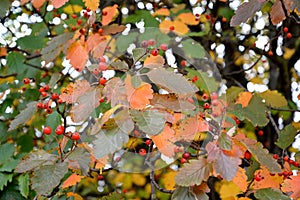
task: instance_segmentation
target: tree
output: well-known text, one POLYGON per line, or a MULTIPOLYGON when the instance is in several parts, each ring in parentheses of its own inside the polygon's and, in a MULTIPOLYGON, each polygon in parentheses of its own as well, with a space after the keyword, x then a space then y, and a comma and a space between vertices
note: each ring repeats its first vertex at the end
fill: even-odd
POLYGON ((1 0, 0 5, 1 29, 0 51, 1 63, 0 101, 1 107, 0 136, 0 199, 68 199, 133 199, 300 199, 299 144, 294 142, 300 128, 297 117, 299 51, 299 21, 300 3, 295 0, 250 0, 246 2, 221 0, 213 1, 198 1, 193 4, 184 0, 154 2, 140 1, 58 0, 23 0, 19 1, 1 0))

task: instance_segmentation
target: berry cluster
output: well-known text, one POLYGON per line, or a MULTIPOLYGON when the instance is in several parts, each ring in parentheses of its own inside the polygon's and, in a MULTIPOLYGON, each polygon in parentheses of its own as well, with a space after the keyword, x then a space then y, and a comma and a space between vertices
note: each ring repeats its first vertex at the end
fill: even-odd
MULTIPOLYGON (((60 135, 65 134, 65 127, 62 125, 58 125, 55 130, 56 135, 60 135)), ((52 130, 50 126, 45 126, 43 129, 43 134, 50 135, 52 132, 52 130)), ((75 140, 76 141, 80 139, 80 134, 77 132, 73 132, 71 135, 71 139, 75 140)))
POLYGON ((160 45, 159 49, 154 47, 156 43, 155 39, 150 39, 147 41, 148 40, 143 40, 140 45, 142 46, 140 47, 147 48, 149 52, 150 50, 150 52, 152 56, 156 56, 160 54, 160 49, 162 52, 168 50, 168 45, 164 43, 160 45))
POLYGON ((104 176, 101 174, 99 174, 97 178, 98 180, 98 187, 97 188, 98 192, 103 192, 104 191, 105 181, 104 176))
POLYGON ((40 95, 44 98, 47 98, 43 101, 45 102, 38 102, 37 104, 37 108, 41 109, 45 109, 45 111, 49 114, 51 114, 53 110, 52 107, 52 103, 55 102, 58 104, 61 104, 62 102, 62 100, 60 99, 58 94, 54 93, 49 93, 49 85, 45 85, 39 88, 40 95), (50 96, 49 97, 49 98, 46 97, 50 96))
POLYGON ((189 152, 184 152, 182 155, 181 159, 180 160, 181 163, 183 164, 187 162, 190 158, 191 156, 189 152))

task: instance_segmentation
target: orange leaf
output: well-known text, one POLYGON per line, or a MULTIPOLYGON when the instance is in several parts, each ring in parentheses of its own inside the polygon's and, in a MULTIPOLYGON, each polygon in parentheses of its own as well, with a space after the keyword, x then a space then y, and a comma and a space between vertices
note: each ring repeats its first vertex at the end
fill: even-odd
POLYGON ((61 7, 62 6, 67 2, 70 0, 51 0, 51 1, 53 5, 55 9, 56 7, 56 9, 61 7))
POLYGON ((77 102, 78 98, 91 88, 90 84, 85 80, 76 80, 76 82, 74 83, 70 83, 66 88, 62 88, 61 91, 60 99, 64 102, 68 103, 68 104, 77 102))
POLYGON ((184 23, 188 25, 197 25, 199 24, 199 20, 196 20, 196 17, 190 12, 188 13, 182 13, 175 18, 178 20, 179 20, 184 23))
POLYGON ((7 51, 5 47, 0 47, 0 57, 5 56, 7 55, 7 51))
POLYGON ((241 92, 236 100, 235 104, 241 104, 243 108, 244 107, 247 107, 252 97, 252 93, 248 92, 241 92))
POLYGON ((236 175, 232 181, 244 192, 246 191, 248 186, 247 179, 246 171, 243 168, 239 167, 237 172, 236 175))
POLYGON ((178 20, 173 21, 167 20, 162 21, 159 25, 159 27, 163 33, 168 33, 170 31, 170 27, 174 27, 174 30, 173 31, 178 34, 185 34, 189 32, 189 29, 186 24, 178 20))
POLYGON ((157 147, 161 153, 168 157, 173 157, 174 153, 174 148, 175 150, 176 146, 172 140, 174 139, 175 135, 175 131, 169 126, 165 126, 164 130, 160 133, 158 135, 152 136, 152 135, 150 136, 154 143, 157 147))
POLYGON ((271 176, 269 171, 266 167, 262 166, 261 165, 261 169, 257 170, 256 169, 255 175, 258 174, 260 174, 263 178, 262 180, 258 181, 254 180, 253 185, 253 189, 271 188, 281 189, 280 188, 280 184, 282 183, 283 179, 283 177, 276 174, 273 176, 271 176))
POLYGON ((163 66, 165 62, 165 59, 160 55, 155 56, 151 55, 145 59, 144 63, 144 67, 151 68, 158 68, 163 66))
POLYGON ((94 11, 96 11, 96 10, 99 6, 99 4, 100 0, 83 0, 84 3, 85 1, 85 6, 90 9, 94 11))
POLYGON ((106 15, 102 15, 102 20, 101 22, 103 26, 107 25, 114 20, 114 19, 119 13, 117 7, 118 9, 118 5, 116 3, 114 6, 110 6, 106 7, 102 10, 102 13, 106 13, 106 15))
POLYGON ((170 12, 168 8, 161 8, 157 10, 151 15, 156 16, 169 16, 170 14, 170 12))
POLYGON ((69 197, 74 197, 74 200, 83 200, 83 199, 79 194, 71 192, 68 192, 67 195, 69 197))
POLYGON ((63 182, 62 187, 64 189, 68 187, 73 186, 77 183, 81 181, 82 177, 83 178, 85 177, 83 176, 78 175, 74 173, 71 175, 63 182))
POLYGON ((31 0, 21 0, 20 4, 23 5, 29 2, 31 0))
POLYGON ((270 14, 271 21, 273 25, 276 25, 286 19, 286 15, 285 14, 282 6, 282 2, 280 0, 276 0, 272 7, 270 14))
POLYGON ((292 193, 290 197, 294 198, 292 199, 296 199, 300 198, 300 173, 298 172, 297 176, 290 176, 288 180, 287 178, 282 185, 282 187, 281 188, 283 192, 287 193, 292 192, 292 193))
POLYGON ((70 59, 70 63, 74 69, 75 68, 78 71, 82 71, 85 66, 86 63, 88 59, 88 52, 84 42, 80 41, 76 41, 69 47, 68 52, 66 58, 66 59, 70 59))
POLYGON ((86 43, 87 44, 87 48, 88 52, 92 51, 92 53, 95 58, 99 58, 99 57, 103 56, 103 54, 105 50, 107 44, 105 36, 101 36, 101 35, 97 33, 89 36, 86 43))
POLYGON ((143 82, 140 86, 135 89, 132 85, 131 79, 132 80, 130 75, 127 75, 126 79, 125 80, 125 85, 127 97, 128 100, 131 108, 138 109, 143 109, 147 106, 145 105, 149 105, 150 103, 149 99, 152 99, 153 97, 153 91, 150 84, 143 82))
POLYGON ((42 7, 46 0, 32 0, 31 2, 34 8, 38 9, 42 7))

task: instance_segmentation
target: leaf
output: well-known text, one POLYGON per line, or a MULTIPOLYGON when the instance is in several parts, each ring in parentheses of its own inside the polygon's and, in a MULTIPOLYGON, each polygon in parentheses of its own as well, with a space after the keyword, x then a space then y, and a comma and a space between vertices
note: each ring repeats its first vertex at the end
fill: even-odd
POLYGON ((31 119, 36 112, 37 110, 37 105, 36 107, 37 102, 35 101, 28 103, 25 109, 20 112, 12 121, 10 124, 8 131, 11 131, 17 128, 19 125, 24 124, 31 119))
POLYGON ((158 69, 154 69, 147 73, 147 75, 151 81, 157 85, 162 87, 172 93, 175 93, 181 95, 187 95, 192 94, 198 91, 198 89, 192 84, 185 79, 181 74, 177 74, 171 71, 167 71, 166 69, 160 68, 156 68, 158 69))
POLYGON ((219 145, 221 149, 226 150, 231 150, 232 148, 232 141, 228 135, 226 134, 228 133, 221 133, 218 138, 218 145, 219 145))
POLYGON ((237 134, 234 138, 236 139, 234 140, 241 142, 249 151, 252 155, 259 163, 267 168, 270 172, 271 173, 279 173, 282 171, 276 160, 274 159, 273 158, 271 154, 269 154, 268 150, 263 148, 263 145, 255 140, 246 138, 243 134, 237 134))
POLYGON ((177 16, 176 19, 188 25, 197 25, 199 24, 199 20, 197 20, 193 13, 189 12, 187 13, 182 13, 177 16))
POLYGON ((96 11, 96 10, 99 6, 100 0, 83 0, 83 2, 84 2, 86 7, 94 11, 96 11))
POLYGON ((266 0, 250 0, 249 2, 245 2, 241 5, 238 8, 238 9, 235 14, 231 19, 230 24, 230 26, 237 26, 241 24, 242 23, 246 23, 249 18, 252 18, 255 13, 256 12, 260 10, 264 4, 266 0))
POLYGON ((240 93, 244 91, 243 88, 238 87, 234 86, 230 87, 228 90, 227 88, 226 95, 226 100, 228 103, 232 103, 235 102, 236 99, 240 93))
POLYGON ((74 151, 70 153, 65 162, 68 163, 68 167, 75 170, 81 170, 81 172, 84 176, 88 176, 89 169, 91 160, 91 155, 89 151, 85 148, 80 146, 78 146, 74 151))
POLYGON ((165 121, 166 123, 165 114, 160 112, 156 110, 148 110, 142 111, 132 110, 131 113, 131 115, 136 124, 139 128, 141 130, 147 134, 154 135, 156 135, 161 132, 164 129, 165 121))
POLYGON ((275 1, 272 7, 270 14, 271 21, 273 25, 277 25, 278 24, 284 20, 286 19, 285 13, 282 7, 282 2, 279 0, 275 0, 275 1))
POLYGON ((79 97, 83 95, 88 91, 91 90, 91 87, 88 81, 86 80, 76 80, 75 83, 70 83, 66 88, 62 88, 61 91, 60 99, 64 102, 68 103, 68 104, 72 103, 76 103, 77 102, 79 97))
POLYGON ((46 165, 53 164, 58 158, 58 156, 53 154, 50 154, 43 150, 36 150, 29 153, 29 154, 20 161, 15 170, 16 173, 24 173, 35 169, 36 168, 41 166, 42 165, 46 165))
POLYGON ((129 68, 127 63, 125 61, 117 60, 115 62, 114 60, 111 64, 110 62, 110 67, 111 67, 115 70, 126 72, 129 68))
POLYGON ((252 93, 248 92, 241 92, 240 94, 239 92, 238 98, 237 98, 235 103, 237 104, 241 104, 243 108, 248 106, 250 101, 252 97, 252 93))
POLYGON ((54 8, 57 8, 55 9, 59 8, 69 1, 70 0, 51 0, 52 4, 53 4, 54 8))
POLYGON ((235 176, 232 181, 234 183, 240 188, 242 192, 246 192, 248 188, 247 177, 245 169, 244 169, 240 167, 239 167, 237 172, 235 176))
POLYGON ((205 90, 203 91, 210 92, 217 91, 218 89, 218 84, 214 78, 209 76, 207 73, 200 70, 196 70, 188 68, 185 69, 189 72, 188 73, 187 76, 191 79, 196 76, 198 77, 198 79, 194 84, 201 90, 205 90))
POLYGON ((6 162, 0 167, 0 171, 3 172, 12 172, 16 167, 19 161, 18 159, 8 159, 10 160, 6 160, 6 162))
POLYGON ((54 88, 54 87, 59 79, 61 78, 61 74, 56 72, 54 73, 53 74, 52 72, 51 77, 48 84, 50 88, 54 88))
POLYGON ((30 36, 25 36, 20 38, 17 40, 17 44, 23 49, 30 50, 35 50, 42 49, 42 48, 44 45, 44 41, 42 37, 38 37, 33 35, 28 35, 30 36))
POLYGON ((74 33, 70 32, 66 32, 55 37, 46 44, 48 45, 41 50, 42 57, 41 59, 45 61, 46 61, 46 63, 53 61, 60 53, 60 52, 64 51, 68 48, 69 44, 68 41, 73 37, 74 33))
POLYGON ((176 94, 170 93, 172 94, 159 94, 155 93, 153 97, 150 101, 150 104, 157 108, 164 108, 169 109, 176 112, 189 111, 193 110, 196 106, 192 103, 191 103, 187 100, 186 99, 178 98, 176 94))
POLYGON ((283 184, 281 188, 283 192, 287 193, 291 192, 293 193, 289 196, 292 197, 294 199, 298 199, 300 196, 300 175, 298 172, 297 176, 290 176, 289 179, 285 179, 283 184))
POLYGON ((29 194, 29 189, 30 183, 29 174, 27 173, 23 174, 21 174, 18 178, 18 184, 20 192, 23 197, 27 198, 29 194))
POLYGON ((194 195, 189 189, 189 187, 178 187, 174 192, 171 197, 171 200, 197 200, 194 195))
POLYGON ((67 197, 73 197, 74 200, 84 200, 79 194, 71 192, 68 192, 67 195, 67 197))
POLYGON ((169 16, 170 14, 170 12, 168 8, 162 8, 158 9, 151 15, 156 16, 169 16))
POLYGON ((120 104, 121 105, 125 105, 123 106, 129 107, 129 103, 127 99, 126 91, 124 82, 118 77, 113 77, 115 78, 110 79, 107 83, 103 90, 103 96, 107 98, 107 100, 111 102, 111 106, 113 107, 120 104))
POLYGON ((102 197, 101 200, 124 200, 124 198, 120 193, 116 192, 113 192, 111 193, 107 196, 102 197))
POLYGON ((52 130, 55 130, 57 126, 61 124, 62 122, 61 118, 62 118, 60 114, 56 111, 53 111, 51 114, 47 115, 46 120, 45 126, 50 126, 52 130))
MULTIPOLYGON (((102 11, 102 13, 106 12, 107 13, 106 15, 102 15, 102 20, 101 22, 103 26, 107 25, 115 19, 119 13, 118 9, 118 5, 116 4, 112 5, 114 6, 109 6, 105 7, 102 11)), ((95 11, 97 9, 96 7, 95 11)), ((94 1, 96 0, 92 0, 94 1)), ((99 3, 99 0, 98 1, 99 3)))
POLYGON ((283 149, 285 149, 291 145, 295 139, 295 138, 297 134, 297 130, 291 125, 293 124, 288 124, 282 131, 281 129, 279 136, 278 134, 278 139, 275 143, 277 146, 283 149))
POLYGON ((106 131, 102 131, 96 135, 96 140, 93 141, 94 149, 94 154, 96 159, 99 159, 103 157, 112 153, 113 153, 121 148, 123 144, 128 142, 129 138, 128 133, 125 132, 117 127, 116 128, 107 130, 106 131))
POLYGON ((5 161, 9 160, 13 156, 15 152, 15 148, 13 144, 7 143, 3 143, 5 144, 1 144, 0 147, 0 165, 4 163, 5 163, 5 161))
POLYGON ((125 21, 127 23, 135 23, 140 21, 143 20, 145 24, 145 27, 158 27, 159 23, 150 13, 149 11, 143 10, 137 10, 132 14, 127 17, 125 21))
POLYGON ((180 186, 201 185, 202 181, 206 181, 212 172, 212 166, 207 160, 207 159, 201 157, 197 159, 199 160, 190 160, 189 163, 183 164, 185 165, 181 168, 180 168, 175 178, 175 182, 180 186))
POLYGON ((127 35, 122 35, 118 36, 117 41, 116 39, 117 49, 121 52, 127 51, 128 47, 129 49, 130 44, 134 43, 137 38, 138 35, 140 35, 136 32, 132 32, 127 35))
POLYGON ((122 25, 114 24, 110 24, 112 25, 104 26, 102 27, 103 31, 103 35, 109 35, 119 33, 125 30, 126 28, 126 26, 122 25))
POLYGON ((173 157, 174 153, 174 150, 176 146, 173 141, 175 136, 175 131, 170 127, 166 125, 164 128, 164 130, 160 133, 154 136, 152 135, 150 135, 150 137, 158 149, 161 153, 168 157, 173 157))
POLYGON ((10 174, 6 173, 0 173, 0 191, 3 191, 4 187, 7 186, 8 182, 11 182, 13 178, 13 173, 8 173, 10 174))
MULTIPOLYGON (((223 180, 219 183, 216 184, 220 185, 220 188, 218 192, 220 194, 220 198, 223 199, 235 199, 238 195, 242 193, 241 189, 234 183, 231 181, 227 181, 223 180)), ((217 185, 216 187, 218 187, 217 185)))
POLYGON ((100 105, 99 98, 100 100, 100 90, 96 88, 92 88, 88 91, 86 91, 84 95, 83 95, 78 98, 78 104, 76 105, 71 109, 72 119, 75 123, 81 122, 87 119, 90 115, 95 109, 97 107, 100 105))
POLYGON ((52 165, 46 165, 42 166, 34 171, 32 179, 32 189, 36 191, 38 195, 47 195, 51 194, 51 193, 56 186, 58 186, 61 180, 68 171, 67 164, 67 163, 63 162, 65 163, 56 163, 52 165))
POLYGON ((93 56, 93 57, 98 58, 102 56, 103 56, 105 49, 106 48, 108 44, 106 40, 107 40, 106 36, 103 36, 97 33, 90 35, 89 36, 86 43, 87 47, 87 50, 89 53, 90 51, 93 56))
POLYGON ((178 172, 171 170, 173 171, 170 171, 166 173, 163 174, 161 178, 161 181, 164 186, 165 189, 170 190, 174 190, 175 188, 175 177, 177 173, 178 172))
POLYGON ((125 80, 125 85, 127 97, 127 99, 129 102, 131 108, 138 109, 142 109, 146 107, 146 106, 150 104, 150 100, 148 100, 153 98, 153 90, 150 88, 152 87, 150 84, 143 82, 139 87, 135 89, 132 84, 132 79, 130 75, 128 73, 125 80))
POLYGON ((268 188, 280 189, 280 186, 283 181, 283 177, 276 174, 272 176, 271 176, 269 171, 266 167, 262 166, 261 165, 261 169, 257 170, 256 171, 254 175, 260 174, 263 178, 261 181, 257 181, 254 179, 253 185, 253 189, 257 189, 268 188))
POLYGON ((268 90, 262 93, 259 93, 258 95, 265 100, 266 104, 272 107, 277 108, 278 108, 289 105, 288 104, 288 103, 284 96, 276 90, 270 91, 272 90, 268 90))
POLYGON ((200 59, 204 57, 205 55, 205 51, 202 45, 199 43, 191 39, 187 39, 182 42, 183 47, 182 48, 184 51, 185 55, 191 58, 196 58, 200 59))
POLYGON ((72 44, 69 47, 67 52, 66 59, 70 59, 70 63, 74 69, 80 72, 84 69, 85 65, 88 60, 89 54, 88 56, 88 51, 84 41, 77 40, 72 44))
POLYGON ((174 27, 174 30, 172 32, 176 33, 174 34, 184 35, 188 33, 189 31, 189 29, 187 25, 181 21, 179 20, 173 20, 175 21, 167 20, 163 20, 159 25, 160 31, 166 34, 168 34, 170 31, 170 27, 174 27))
POLYGON ((46 0, 31 0, 32 5, 37 9, 38 9, 42 7, 46 0))
POLYGON ((147 52, 145 48, 136 48, 132 50, 133 55, 133 59, 134 63, 138 62, 139 61, 143 61, 143 58, 144 60, 147 54, 147 52))
POLYGON ((6 14, 9 9, 11 5, 11 4, 10 0, 1 0, 0 3, 0 18, 4 18, 6 15, 6 14))
POLYGON ((282 191, 272 188, 265 188, 263 189, 257 190, 254 194, 254 195, 257 199, 268 200, 272 200, 276 199, 281 200, 290 200, 290 198, 285 195, 280 192, 282 191))
POLYGON ((144 62, 144 67, 151 68, 158 68, 163 67, 164 63, 165 65, 165 60, 163 56, 159 55, 155 56, 151 55, 147 57, 144 62))
POLYGON ((82 176, 78 175, 74 173, 72 174, 64 181, 62 185, 62 189, 68 188, 68 187, 76 185, 77 183, 81 181, 81 179, 85 176, 82 176))

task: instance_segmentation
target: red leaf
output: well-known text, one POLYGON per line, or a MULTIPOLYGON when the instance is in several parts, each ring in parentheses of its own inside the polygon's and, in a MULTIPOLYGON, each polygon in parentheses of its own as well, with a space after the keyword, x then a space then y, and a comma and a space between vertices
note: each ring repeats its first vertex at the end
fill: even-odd
POLYGON ((82 71, 85 66, 86 63, 88 59, 88 52, 85 43, 82 41, 79 40, 70 45, 66 58, 66 59, 70 59, 70 63, 74 69, 75 68, 78 71, 82 71))
POLYGON ((89 35, 89 36, 86 43, 87 45, 87 49, 89 53, 91 50, 92 55, 96 58, 103 56, 103 54, 107 45, 106 38, 105 36, 101 36, 101 35, 97 33, 95 34, 89 35))
POLYGON ((51 1, 53 5, 56 9, 59 8, 65 4, 65 3, 69 1, 70 0, 51 0, 51 1))
POLYGON ((297 176, 290 176, 290 178, 285 180, 281 188, 283 192, 288 193, 288 192, 292 192, 291 196, 293 199, 297 199, 300 198, 300 173, 298 172, 297 176))

